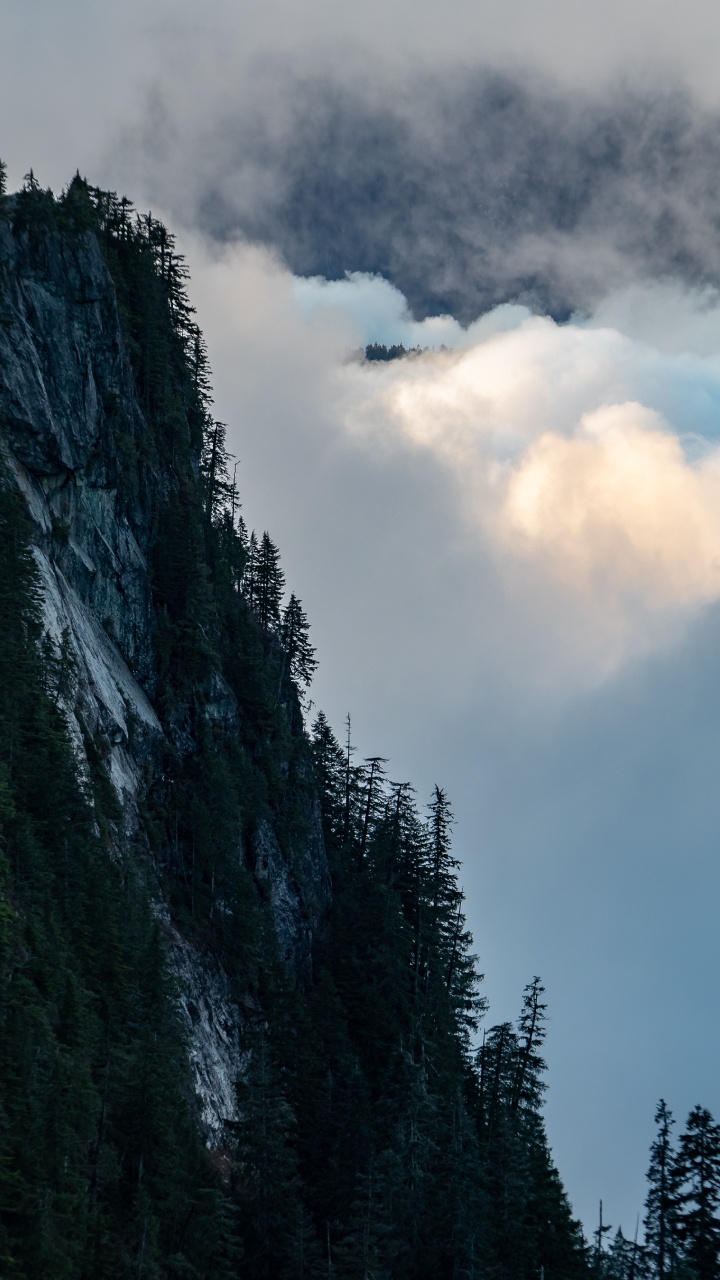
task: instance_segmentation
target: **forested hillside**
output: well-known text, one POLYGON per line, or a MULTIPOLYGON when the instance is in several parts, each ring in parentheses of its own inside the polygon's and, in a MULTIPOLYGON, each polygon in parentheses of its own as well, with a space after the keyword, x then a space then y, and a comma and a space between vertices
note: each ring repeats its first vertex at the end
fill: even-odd
POLYGON ((586 1246, 553 1163, 543 1123, 545 999, 538 977, 520 995, 517 1023, 489 1027, 452 850, 453 812, 443 787, 420 801, 383 758, 356 759, 349 719, 339 739, 321 712, 309 725, 303 709, 316 662, 302 602, 286 589, 278 550, 269 534, 246 530, 221 425, 214 418, 205 346, 185 291, 186 269, 166 228, 77 177, 58 200, 28 176, 23 191, 0 201, 0 1245, 0 1275, 10 1278, 210 1277, 430 1280, 574 1280, 605 1263, 586 1246))

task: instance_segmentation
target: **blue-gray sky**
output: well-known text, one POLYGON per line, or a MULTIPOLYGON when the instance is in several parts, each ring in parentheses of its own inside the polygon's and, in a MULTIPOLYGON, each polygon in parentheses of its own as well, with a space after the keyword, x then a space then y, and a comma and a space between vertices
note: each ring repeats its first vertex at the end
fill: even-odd
POLYGON ((717 925, 720 878, 720 612, 720 260, 714 177, 717 96, 714 56, 720 18, 711 3, 445 2, 205 4, 158 0, 116 6, 0 0, 3 60, 0 150, 15 184, 32 164, 41 181, 59 188, 77 168, 165 214, 189 256, 199 317, 209 339, 219 409, 240 459, 246 517, 279 541, 289 580, 308 608, 321 663, 314 696, 338 725, 349 708, 359 750, 381 752, 425 795, 437 780, 453 797, 471 921, 495 1021, 515 1015, 524 983, 540 972, 551 1001, 549 1136, 575 1208, 591 1226, 599 1195, 610 1221, 632 1231, 641 1200, 654 1105, 662 1093, 680 1118, 698 1101, 720 1114, 717 925), (348 351, 372 339, 451 347, 405 367, 365 369, 347 362, 348 351), (323 285, 324 262, 331 273, 362 272, 342 284, 323 285), (418 320, 451 309, 457 319, 418 320), (384 270, 396 288, 366 274, 384 270))

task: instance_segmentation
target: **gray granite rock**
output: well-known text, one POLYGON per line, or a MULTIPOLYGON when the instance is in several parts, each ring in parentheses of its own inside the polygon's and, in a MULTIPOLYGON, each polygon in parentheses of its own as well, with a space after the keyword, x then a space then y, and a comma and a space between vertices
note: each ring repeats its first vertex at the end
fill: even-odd
MULTIPOLYGON (((165 734, 182 755, 195 749, 186 708, 178 707, 161 719, 154 704, 156 624, 148 566, 152 549, 153 503, 177 481, 167 467, 150 471, 136 463, 149 429, 136 396, 113 283, 93 234, 68 239, 51 230, 37 248, 0 218, 0 258, 11 284, 0 297, 0 447, 34 526, 36 555, 42 581, 45 629, 58 645, 64 635, 75 657, 76 677, 64 705, 80 770, 88 770, 86 754, 88 735, 104 760, 124 813, 114 833, 115 856, 142 846, 142 799, 158 765, 165 734)), ((170 963, 178 983, 180 1011, 186 1026, 200 1119, 209 1145, 222 1146, 224 1124, 236 1116, 235 1083, 244 1069, 243 1021, 223 965, 184 938, 158 891, 154 906, 166 936, 170 963)), ((255 876, 270 905, 281 956, 299 984, 310 980, 312 937, 327 910, 330 894, 319 809, 309 801, 306 838, 284 852, 270 821, 259 824, 251 852, 255 876)), ((232 734, 239 726, 238 700, 220 673, 213 673, 196 691, 201 715, 212 731, 232 734)))

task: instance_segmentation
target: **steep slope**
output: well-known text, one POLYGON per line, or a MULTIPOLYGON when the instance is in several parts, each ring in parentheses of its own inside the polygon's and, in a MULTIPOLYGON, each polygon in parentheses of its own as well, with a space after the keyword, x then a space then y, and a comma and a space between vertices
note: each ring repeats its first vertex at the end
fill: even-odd
POLYGON ((185 269, 164 226, 77 178, 58 201, 29 178, 22 193, 0 200, 0 1234, 0 1272, 14 1277, 331 1276, 423 1280, 464 1276, 570 1280, 587 1275, 586 1249, 550 1156, 541 1116, 544 1006, 539 979, 528 986, 518 1024, 493 1028, 479 1051, 473 1038, 484 1009, 451 846, 452 813, 441 789, 421 815, 408 785, 388 784, 381 758, 356 763, 349 738, 342 750, 322 715, 305 731, 300 690, 314 666, 303 609, 293 595, 281 610, 284 580, 272 539, 248 536, 228 473, 222 426, 213 420, 205 348, 184 290, 185 269))
MULTIPOLYGON (((0 335, 0 387, 6 457, 35 528, 33 541, 42 582, 45 631, 59 649, 65 643, 74 675, 63 701, 78 758, 106 772, 119 800, 111 837, 118 853, 148 839, 138 812, 146 801, 149 781, 169 758, 181 776, 184 762, 197 756, 203 734, 249 740, 250 751, 258 747, 251 729, 243 736, 239 702, 221 669, 219 656, 201 633, 180 640, 196 668, 176 697, 158 663, 158 603, 152 589, 153 556, 160 540, 172 541, 174 520, 196 523, 195 574, 205 573, 199 467, 203 404, 185 369, 181 340, 168 330, 143 335, 157 350, 139 353, 138 366, 146 385, 142 407, 114 284, 97 236, 82 223, 94 214, 79 184, 61 209, 37 190, 17 197, 0 222, 0 258, 3 284, 0 335), (144 365, 154 359, 161 368, 154 387, 144 365)), ((205 1121, 216 1134, 235 1113, 233 1083, 239 1060, 233 1046, 239 1017, 222 964, 186 936, 166 905, 160 880, 156 906, 164 918, 181 987, 205 1121)), ((296 869, 307 862, 304 894, 280 847, 272 804, 253 806, 237 836, 238 858, 249 840, 258 880, 265 886, 281 945, 295 979, 305 981, 309 972, 309 938, 328 905, 327 874, 318 813, 306 789, 307 829, 292 851, 296 869)), ((293 731, 281 706, 274 726, 270 715, 268 758, 275 772, 289 771, 293 731)), ((129 258, 137 276, 125 286, 149 291, 157 280, 152 245, 140 240, 129 258)), ((164 620, 175 603, 178 628, 188 628, 192 602, 162 599, 164 620)))

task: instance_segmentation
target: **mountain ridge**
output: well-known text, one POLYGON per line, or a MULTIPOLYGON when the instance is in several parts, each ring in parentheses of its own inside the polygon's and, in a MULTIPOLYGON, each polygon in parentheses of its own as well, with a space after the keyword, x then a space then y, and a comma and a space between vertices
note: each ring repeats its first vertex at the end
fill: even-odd
POLYGON ((518 1025, 493 1028, 480 1048, 472 1038, 484 1008, 451 845, 452 813, 440 787, 423 818, 408 785, 389 784, 380 756, 356 764, 350 735, 342 748, 322 714, 307 732, 301 702, 314 662, 301 603, 293 596, 282 610, 284 579, 272 539, 247 534, 228 472, 223 429, 213 418, 207 354, 185 290, 186 268, 166 227, 77 177, 57 201, 29 176, 23 191, 0 202, 0 434, 6 479, 0 489, 4 629, 0 641, 0 853, 4 934, 0 931, 0 1098, 0 1258, 10 1276, 392 1276, 398 1280, 464 1276, 586 1276, 586 1249, 550 1156, 542 1121, 544 1006, 539 978, 528 985, 518 1025))

